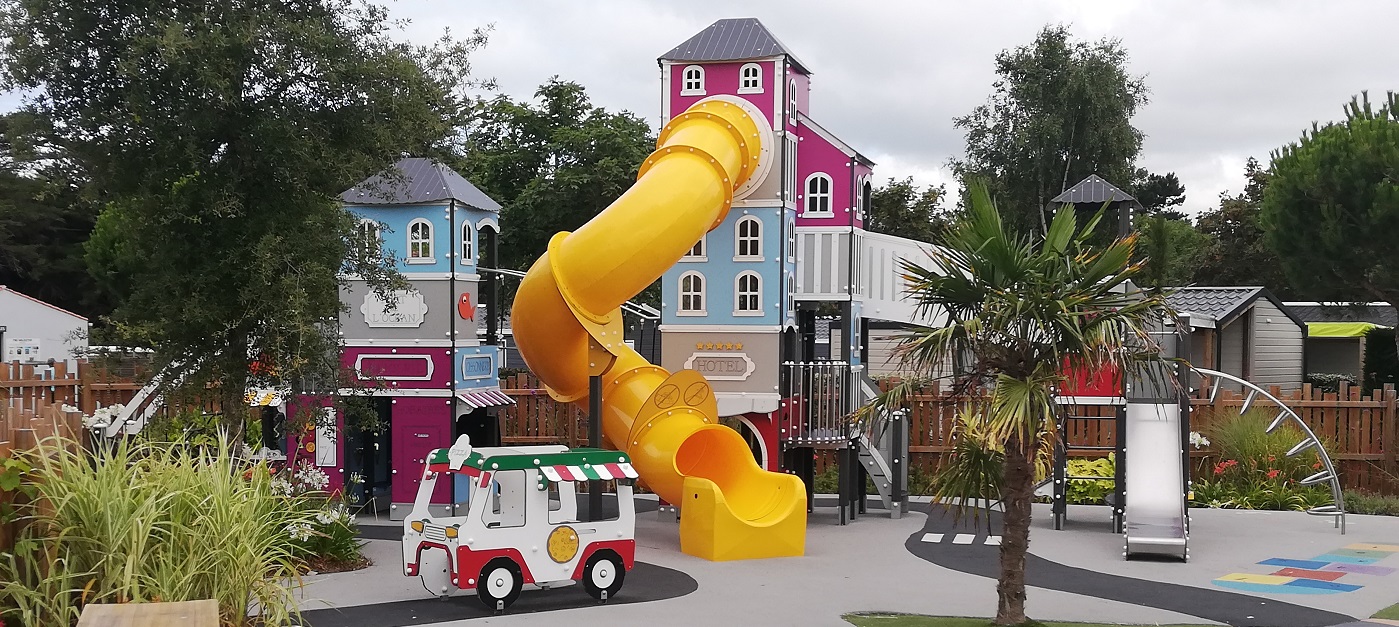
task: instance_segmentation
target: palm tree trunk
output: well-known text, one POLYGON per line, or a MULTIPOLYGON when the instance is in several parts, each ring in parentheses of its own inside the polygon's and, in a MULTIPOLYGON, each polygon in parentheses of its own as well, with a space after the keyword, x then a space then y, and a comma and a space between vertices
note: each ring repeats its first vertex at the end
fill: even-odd
POLYGON ((1026 594, 1025 585, 1025 573, 1026 555, 1028 550, 1034 477, 1032 466, 1024 445, 1017 437, 1007 442, 1005 453, 1003 491, 1004 516, 1000 552, 1000 573, 997 587, 998 597, 998 607, 995 625, 1016 625, 1026 622, 1025 607, 1026 594))

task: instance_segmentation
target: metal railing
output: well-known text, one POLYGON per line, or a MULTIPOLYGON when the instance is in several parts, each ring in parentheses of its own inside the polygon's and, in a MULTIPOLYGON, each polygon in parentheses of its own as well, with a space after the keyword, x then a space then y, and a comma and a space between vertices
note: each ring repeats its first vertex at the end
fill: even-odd
POLYGON ((858 407, 862 398, 857 382, 860 366, 853 367, 848 362, 787 362, 783 364, 788 386, 788 395, 791 405, 779 435, 784 441, 802 444, 847 444, 852 434, 850 416, 858 407))

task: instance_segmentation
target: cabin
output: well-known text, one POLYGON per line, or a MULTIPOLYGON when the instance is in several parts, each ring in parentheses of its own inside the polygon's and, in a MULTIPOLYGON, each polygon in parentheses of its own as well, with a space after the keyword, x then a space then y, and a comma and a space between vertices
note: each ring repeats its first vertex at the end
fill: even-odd
POLYGON ((1188 315, 1192 329, 1190 361, 1194 366, 1216 370, 1237 376, 1263 387, 1278 386, 1285 393, 1301 387, 1305 370, 1304 347, 1308 331, 1306 323, 1265 287, 1169 287, 1174 291, 1168 298, 1169 305, 1183 315, 1188 315))

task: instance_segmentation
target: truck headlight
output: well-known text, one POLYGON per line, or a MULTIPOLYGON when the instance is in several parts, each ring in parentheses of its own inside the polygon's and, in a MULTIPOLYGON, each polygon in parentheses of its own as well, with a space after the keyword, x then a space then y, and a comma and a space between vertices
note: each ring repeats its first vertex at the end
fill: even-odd
POLYGON ((459 533, 459 529, 454 526, 450 527, 446 527, 444 531, 445 531, 445 536, 450 539, 456 539, 459 533))
POLYGON ((422 533, 424 529, 424 521, 411 521, 410 526, 414 532, 422 533))

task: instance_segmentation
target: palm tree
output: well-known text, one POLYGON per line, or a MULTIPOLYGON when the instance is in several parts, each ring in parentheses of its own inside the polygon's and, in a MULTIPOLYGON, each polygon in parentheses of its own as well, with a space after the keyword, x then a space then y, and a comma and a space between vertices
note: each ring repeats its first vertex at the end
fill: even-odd
MULTIPOLYGON (((1025 623, 1025 565, 1037 468, 1045 466, 1056 436, 1053 390, 1065 380, 1066 364, 1074 369, 1114 368, 1121 372, 1137 372, 1162 358, 1148 331, 1171 314, 1161 294, 1138 291, 1129 280, 1143 270, 1143 263, 1131 263, 1136 236, 1128 236, 1096 250, 1087 243, 1102 213, 1079 228, 1073 209, 1059 209, 1043 237, 1009 234, 984 185, 973 182, 966 212, 930 252, 930 268, 906 261, 901 268, 909 285, 908 292, 927 319, 945 319, 945 326, 916 328, 903 338, 897 352, 905 365, 919 372, 932 372, 942 364, 962 361, 953 389, 970 407, 959 414, 957 446, 937 474, 936 495, 951 503, 959 516, 973 509, 974 497, 998 498, 1004 509, 996 625, 1025 623)), ((911 386, 896 386, 878 400, 875 407, 904 403, 911 386)))

